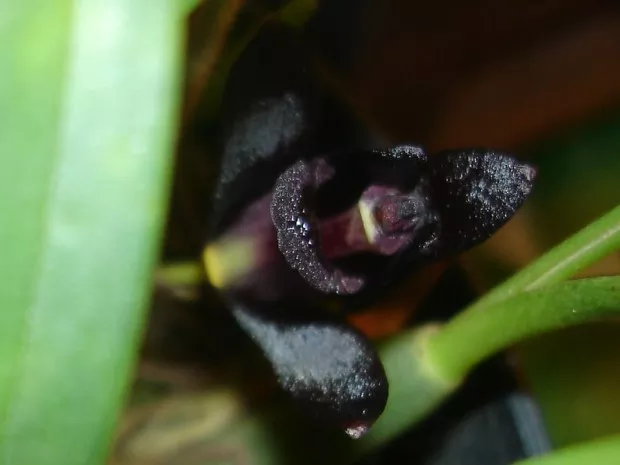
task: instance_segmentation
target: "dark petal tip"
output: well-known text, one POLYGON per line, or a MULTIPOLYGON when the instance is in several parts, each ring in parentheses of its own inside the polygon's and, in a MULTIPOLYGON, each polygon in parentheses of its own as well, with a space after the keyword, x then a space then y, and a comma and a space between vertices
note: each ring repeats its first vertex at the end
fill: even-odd
POLYGON ((512 157, 501 153, 479 150, 466 151, 448 152, 431 157, 431 178, 430 187, 433 205, 439 214, 440 231, 437 242, 434 247, 439 254, 457 252, 473 246, 487 239, 512 217, 530 194, 537 171, 531 166, 521 163, 512 157))
POLYGON ((365 435, 370 429, 370 425, 363 423, 355 423, 345 428, 345 433, 352 439, 359 439, 365 435))
POLYGON ((237 304, 232 312, 240 324, 252 337, 261 348, 273 367, 280 385, 293 399, 303 412, 321 421, 342 429, 351 437, 360 437, 379 416, 383 411, 387 402, 388 384, 383 367, 374 349, 361 334, 340 322, 329 319, 321 319, 321 310, 309 308, 277 309, 275 304, 269 309, 250 308, 237 304), (295 315, 296 318, 287 317, 282 315, 295 315))

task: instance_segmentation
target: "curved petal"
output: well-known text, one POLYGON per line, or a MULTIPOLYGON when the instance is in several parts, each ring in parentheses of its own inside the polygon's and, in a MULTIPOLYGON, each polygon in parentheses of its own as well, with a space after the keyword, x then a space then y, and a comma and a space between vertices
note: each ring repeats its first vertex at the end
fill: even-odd
POLYGON ((431 168, 429 188, 433 205, 439 216, 439 231, 436 241, 429 246, 435 255, 444 255, 456 253, 471 247, 487 239, 509 220, 521 206, 531 191, 536 173, 534 168, 503 153, 474 149, 457 151, 445 152, 430 158, 431 168))
POLYGON ((336 320, 326 318, 319 309, 296 304, 301 308, 292 309, 272 304, 267 307, 248 306, 238 301, 231 304, 234 316, 243 328, 261 348, 273 367, 280 385, 297 403, 304 411, 321 420, 337 426, 353 437, 360 437, 381 414, 387 401, 388 385, 384 370, 374 349, 360 333, 336 320))
POLYGON ((271 207, 271 216, 277 232, 278 247, 290 267, 299 273, 306 282, 316 289, 325 293, 350 294, 358 292, 364 284, 363 279, 326 263, 320 255, 316 220, 309 205, 312 192, 329 178, 329 170, 320 160, 312 162, 300 160, 282 173, 276 182, 271 207))

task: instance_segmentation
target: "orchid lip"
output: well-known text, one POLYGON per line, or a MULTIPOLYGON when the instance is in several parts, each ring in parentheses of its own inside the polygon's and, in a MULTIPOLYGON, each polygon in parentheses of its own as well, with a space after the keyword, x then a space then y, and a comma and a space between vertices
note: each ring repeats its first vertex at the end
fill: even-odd
POLYGON ((513 214, 528 194, 537 170, 503 155, 490 152, 464 151, 431 157, 425 166, 420 159, 419 173, 398 168, 402 160, 389 166, 399 171, 395 184, 383 183, 385 171, 369 171, 368 185, 362 190, 355 203, 330 216, 321 216, 317 204, 321 188, 328 182, 337 181, 343 174, 330 156, 299 160, 280 173, 271 192, 251 203, 240 215, 235 224, 205 250, 205 263, 216 288, 249 291, 251 295, 270 299, 303 294, 302 287, 324 294, 349 295, 359 293, 371 278, 368 269, 340 267, 341 259, 363 254, 397 258, 402 252, 410 260, 420 261, 438 259, 463 251, 487 238, 513 214), (416 182, 407 186, 406 177, 411 176, 416 182), (271 289, 268 296, 260 289, 271 289))
POLYGON ((372 184, 362 192, 357 204, 340 214, 327 218, 319 219, 311 207, 318 189, 336 174, 325 158, 319 158, 310 162, 302 160, 294 164, 279 176, 275 186, 271 207, 272 220, 277 232, 278 248, 289 266, 300 274, 314 288, 325 293, 348 294, 358 293, 365 284, 364 277, 334 266, 330 259, 366 252, 386 256, 393 255, 405 249, 413 240, 418 229, 423 223, 427 205, 417 191, 406 192, 399 188, 372 184))
POLYGON ((262 268, 275 266, 284 259, 290 269, 301 276, 311 287, 323 293, 352 294, 359 292, 365 284, 364 277, 333 266, 333 260, 363 253, 391 256, 401 251, 410 244, 423 220, 416 195, 395 188, 371 185, 362 192, 357 203, 340 213, 327 217, 319 218, 312 207, 315 193, 334 173, 326 160, 320 159, 313 163, 299 162, 279 175, 274 192, 256 201, 241 214, 235 226, 205 250, 205 263, 214 284, 220 289, 244 282, 244 276, 259 274, 262 268))

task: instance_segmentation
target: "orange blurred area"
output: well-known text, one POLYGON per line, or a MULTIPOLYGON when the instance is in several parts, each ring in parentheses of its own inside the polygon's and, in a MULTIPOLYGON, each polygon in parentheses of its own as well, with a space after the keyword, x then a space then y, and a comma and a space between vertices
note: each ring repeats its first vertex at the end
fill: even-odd
POLYGON ((428 2, 391 0, 383 2, 369 2, 366 27, 368 32, 367 46, 352 71, 353 92, 368 113, 395 139, 419 141, 432 149, 477 145, 512 148, 620 104, 620 3, 613 1, 568 0, 564 1, 510 1, 494 2, 489 0, 428 2))
POLYGON ((381 302, 359 312, 349 315, 346 319, 372 339, 382 339, 399 331, 408 323, 415 319, 415 313, 416 309, 425 297, 428 291, 436 282, 446 267, 446 262, 433 264, 414 274, 403 283, 388 297, 381 302))

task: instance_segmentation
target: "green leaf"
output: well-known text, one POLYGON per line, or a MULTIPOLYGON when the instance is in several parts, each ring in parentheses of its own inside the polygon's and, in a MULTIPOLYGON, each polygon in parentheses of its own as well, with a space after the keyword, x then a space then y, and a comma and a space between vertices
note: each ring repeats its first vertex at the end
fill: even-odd
POLYGON ((0 128, 1 178, 0 187, 0 255, 3 265, 0 276, 0 464, 103 464, 135 355, 165 210, 178 99, 183 20, 179 4, 170 0, 61 0, 6 3, 0 28, 0 40, 7 45, 0 55, 3 78, 0 82, 0 104, 6 115, 0 128))
POLYGON ((620 436, 611 436, 581 444, 576 445, 562 449, 554 453, 517 462, 513 465, 584 465, 588 464, 605 465, 616 465, 620 460, 620 436))

